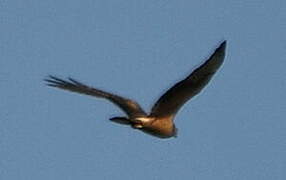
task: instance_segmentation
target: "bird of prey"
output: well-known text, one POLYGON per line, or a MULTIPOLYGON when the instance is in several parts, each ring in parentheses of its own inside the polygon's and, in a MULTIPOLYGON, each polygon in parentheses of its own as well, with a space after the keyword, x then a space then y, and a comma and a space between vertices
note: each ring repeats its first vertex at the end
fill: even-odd
POLYGON ((174 118, 179 109, 190 99, 199 93, 209 81, 222 64, 224 60, 225 55, 226 41, 223 41, 210 57, 201 65, 183 80, 177 83, 162 95, 152 108, 150 113, 148 114, 142 109, 138 103, 130 99, 106 92, 86 85, 72 78, 68 78, 68 80, 64 80, 54 76, 50 76, 46 79, 47 85, 70 91, 106 99, 113 103, 126 113, 127 117, 114 117, 109 120, 117 123, 131 126, 135 129, 138 129, 148 134, 161 138, 165 138, 176 137, 177 133, 177 129, 174 123, 174 118))

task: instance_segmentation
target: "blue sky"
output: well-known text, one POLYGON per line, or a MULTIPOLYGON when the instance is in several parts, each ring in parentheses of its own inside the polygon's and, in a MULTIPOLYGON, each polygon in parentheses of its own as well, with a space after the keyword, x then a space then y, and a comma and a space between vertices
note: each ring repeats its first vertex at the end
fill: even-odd
POLYGON ((0 2, 0 82, 1 91, 0 100, 0 178, 7 180, 51 180, 138 179, 201 179, 223 180, 222 179, 282 180, 286 179, 286 123, 285 119, 286 113, 285 93, 286 89, 286 2, 281 0, 269 1, 237 1, 221 0, 217 1, 195 0, 151 0, 147 1, 129 0, 45 1, 29 0, 23 1, 15 0, 0 2), (161 94, 177 81, 182 79, 209 56, 221 41, 228 40, 227 55, 222 67, 202 93, 187 103, 178 114, 175 121, 179 130, 178 138, 161 140, 144 134, 136 130, 109 122, 110 117, 123 114, 119 109, 106 101, 46 87, 42 80, 50 74, 64 78, 70 76, 90 85, 137 100, 148 111, 161 94))

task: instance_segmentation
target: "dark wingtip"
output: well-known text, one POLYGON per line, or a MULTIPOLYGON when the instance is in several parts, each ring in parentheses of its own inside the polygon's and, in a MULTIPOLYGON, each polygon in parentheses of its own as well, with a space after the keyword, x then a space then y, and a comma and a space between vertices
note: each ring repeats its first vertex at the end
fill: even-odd
POLYGON ((217 53, 224 53, 226 48, 227 42, 225 39, 224 41, 222 41, 218 47, 216 49, 214 54, 217 53))
POLYGON ((224 40, 221 44, 221 45, 225 45, 226 47, 227 41, 228 40, 224 40))
POLYGON ((225 49, 227 44, 227 42, 228 41, 224 40, 217 49, 225 49))
POLYGON ((49 75, 48 76, 48 77, 44 79, 43 79, 46 83, 47 86, 55 87, 59 87, 59 85, 64 84, 68 83, 67 82, 61 79, 56 77, 57 76, 49 75))
POLYGON ((48 75, 48 76, 43 79, 43 80, 45 83, 45 85, 49 86, 53 86, 53 81, 52 83, 53 76, 52 75, 48 75))
POLYGON ((47 86, 54 87, 59 87, 57 85, 50 83, 46 83, 45 85, 47 86))
POLYGON ((52 75, 48 75, 47 77, 43 79, 45 82, 49 82, 58 80, 58 78, 52 75))
POLYGON ((73 83, 77 85, 83 85, 83 84, 76 80, 70 77, 68 77, 68 80, 73 83))

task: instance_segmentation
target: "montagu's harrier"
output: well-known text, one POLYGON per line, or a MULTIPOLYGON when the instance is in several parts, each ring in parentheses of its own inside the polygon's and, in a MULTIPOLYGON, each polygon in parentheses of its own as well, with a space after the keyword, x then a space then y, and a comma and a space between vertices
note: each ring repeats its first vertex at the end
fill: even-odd
POLYGON ((65 80, 52 76, 44 80, 48 83, 47 85, 71 91, 109 100, 120 108, 126 113, 127 117, 116 117, 109 119, 112 121, 120 124, 129 125, 134 128, 154 136, 162 138, 169 138, 177 135, 177 130, 173 121, 176 114, 185 102, 200 92, 209 81, 221 65, 223 62, 225 54, 226 40, 220 44, 220 45, 209 58, 209 59, 196 69, 188 76, 183 80, 177 83, 164 94, 158 100, 153 107, 149 115, 141 108, 139 104, 132 100, 113 94, 88 86, 71 78, 65 80))

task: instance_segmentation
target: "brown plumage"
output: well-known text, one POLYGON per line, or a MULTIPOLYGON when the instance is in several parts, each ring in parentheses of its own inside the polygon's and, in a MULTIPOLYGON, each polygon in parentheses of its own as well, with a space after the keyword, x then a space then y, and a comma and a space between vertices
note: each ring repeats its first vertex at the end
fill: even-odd
POLYGON ((49 76, 49 78, 45 80, 49 86, 55 87, 70 91, 107 99, 120 108, 126 113, 128 117, 116 117, 109 119, 112 121, 121 124, 129 125, 134 128, 154 136, 162 138, 168 138, 174 136, 178 133, 173 120, 176 114, 181 107, 191 98, 199 93, 210 80, 223 62, 225 56, 226 40, 220 44, 220 45, 209 58, 209 59, 196 69, 188 76, 183 80, 176 84, 160 97, 153 107, 149 115, 141 108, 139 104, 132 100, 113 94, 82 84, 82 83, 71 78, 67 80, 63 80, 54 76, 49 76))

